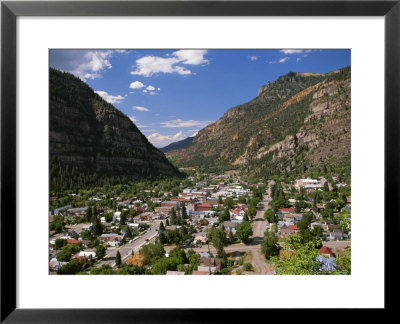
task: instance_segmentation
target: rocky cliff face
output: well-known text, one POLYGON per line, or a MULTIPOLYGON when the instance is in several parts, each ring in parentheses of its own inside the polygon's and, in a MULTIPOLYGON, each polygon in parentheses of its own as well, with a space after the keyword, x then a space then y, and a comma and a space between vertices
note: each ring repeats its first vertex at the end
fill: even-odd
POLYGON ((223 168, 242 168, 248 174, 277 174, 284 172, 296 171, 300 172, 319 167, 324 163, 335 165, 350 164, 350 67, 324 75, 308 73, 290 73, 260 88, 257 97, 250 102, 228 110, 221 119, 200 131, 195 137, 191 146, 181 151, 171 152, 167 155, 183 166, 219 166, 223 168))
POLYGON ((54 187, 59 187, 57 183, 64 182, 63 187, 80 186, 113 177, 115 181, 163 176, 178 176, 179 172, 166 158, 164 154, 155 148, 131 121, 128 117, 98 96, 94 91, 79 79, 70 74, 50 69, 50 156, 51 180, 54 187))

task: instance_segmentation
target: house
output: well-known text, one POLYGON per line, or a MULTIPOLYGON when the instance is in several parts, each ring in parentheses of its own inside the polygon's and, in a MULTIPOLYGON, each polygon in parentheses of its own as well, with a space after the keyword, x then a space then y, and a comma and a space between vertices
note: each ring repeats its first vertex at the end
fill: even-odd
POLYGON ((208 238, 204 235, 198 235, 194 238, 194 242, 197 243, 199 240, 202 244, 206 244, 208 242, 208 238))
POLYGON ((91 258, 96 258, 96 252, 93 250, 83 250, 85 251, 80 251, 77 256, 80 257, 84 257, 88 258, 93 257, 91 258))
POLYGON ((325 246, 324 246, 320 248, 319 251, 323 256, 328 257, 333 257, 334 255, 332 251, 329 247, 325 246))
POLYGON ((223 224, 225 231, 232 231, 233 235, 236 231, 237 222, 236 224, 236 222, 225 221, 223 224))
POLYGON ((197 211, 209 211, 214 207, 209 203, 203 203, 199 204, 195 204, 194 206, 194 210, 197 211))
POLYGON ((290 235, 296 233, 294 229, 292 229, 285 227, 281 227, 278 231, 278 236, 280 239, 290 235))
POLYGON ((66 211, 71 215, 74 215, 80 217, 84 216, 88 207, 81 207, 79 208, 71 208, 66 211))
POLYGON ((197 270, 200 271, 208 271, 213 274, 216 273, 220 272, 221 268, 221 260, 218 258, 213 258, 201 257, 200 260, 200 265, 199 265, 197 270))
POLYGON ((328 231, 331 232, 334 230, 336 230, 340 229, 340 226, 335 224, 330 224, 332 225, 328 225, 328 231))
POLYGON ((210 275, 209 271, 203 271, 193 270, 192 273, 192 275, 210 275))
POLYGON ((295 212, 295 209, 293 208, 280 208, 282 209, 278 209, 278 211, 284 214, 285 213, 291 213, 295 212))
POLYGON ((182 203, 190 203, 191 201, 190 199, 178 197, 171 197, 170 201, 171 200, 172 202, 176 202, 175 201, 180 203, 184 202, 182 203))
POLYGON ((168 271, 167 270, 166 275, 185 275, 185 272, 179 271, 168 271))
POLYGON ((299 229, 297 225, 290 225, 289 224, 288 229, 293 230, 294 233, 298 233, 299 231, 299 229))
POLYGON ((299 179, 295 181, 295 186, 298 190, 299 189, 303 187, 307 189, 308 188, 313 188, 313 189, 317 188, 321 188, 322 186, 319 180, 308 178, 306 179, 299 179))
POLYGON ((161 207, 169 207, 174 209, 177 210, 179 209, 179 202, 177 201, 164 201, 162 202, 161 203, 161 207))
POLYGON ((310 225, 311 230, 315 230, 313 229, 318 226, 322 228, 322 224, 318 222, 314 222, 310 224, 310 225))
POLYGON ((171 209, 173 209, 173 207, 171 206, 163 206, 161 207, 154 207, 154 211, 157 213, 168 214, 171 209))
POLYGON ((330 240, 343 240, 343 234, 342 230, 336 229, 334 229, 330 234, 329 236, 330 240))
POLYGON ((69 262, 63 262, 59 261, 55 258, 54 258, 50 260, 49 265, 49 270, 52 271, 56 271, 64 265, 68 263, 69 262))
POLYGON ((242 220, 244 216, 244 215, 247 211, 247 209, 243 208, 234 208, 236 209, 229 210, 229 215, 230 213, 231 218, 240 219, 242 220))
POLYGON ((87 224, 82 226, 82 231, 87 231, 85 230, 90 231, 92 228, 92 224, 87 224))
POLYGON ((54 215, 58 215, 65 216, 67 215, 67 210, 73 207, 72 205, 66 205, 68 206, 59 207, 61 208, 54 209, 54 215))
POLYGON ((66 243, 69 244, 77 244, 82 243, 78 240, 74 239, 66 239, 66 243))
POLYGON ((105 243, 110 246, 115 247, 119 246, 122 242, 123 240, 123 236, 121 235, 114 237, 109 237, 108 241, 105 243))

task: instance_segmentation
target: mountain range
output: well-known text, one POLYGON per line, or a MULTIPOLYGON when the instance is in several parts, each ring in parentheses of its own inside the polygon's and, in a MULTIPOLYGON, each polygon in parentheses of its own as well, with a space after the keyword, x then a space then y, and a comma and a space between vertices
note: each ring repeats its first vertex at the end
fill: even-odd
POLYGON ((109 185, 125 183, 132 180, 162 178, 178 176, 182 175, 168 160, 163 153, 154 147, 127 116, 104 100, 85 83, 73 75, 50 68, 49 77, 50 128, 49 133, 50 167, 50 190, 61 190, 77 188, 84 188, 97 185, 109 185))
POLYGON ((264 176, 291 173, 301 174, 308 171, 329 167, 350 170, 351 142, 351 67, 341 69, 324 74, 291 72, 280 77, 275 82, 269 82, 260 88, 257 95, 253 100, 230 109, 218 120, 199 131, 189 146, 167 152, 167 157, 180 167, 195 167, 218 171, 230 169, 241 169, 245 175, 264 176))
POLYGON ((182 149, 187 147, 191 145, 194 137, 189 137, 182 140, 175 142, 171 143, 168 145, 162 148, 159 150, 165 153, 176 150, 182 149))

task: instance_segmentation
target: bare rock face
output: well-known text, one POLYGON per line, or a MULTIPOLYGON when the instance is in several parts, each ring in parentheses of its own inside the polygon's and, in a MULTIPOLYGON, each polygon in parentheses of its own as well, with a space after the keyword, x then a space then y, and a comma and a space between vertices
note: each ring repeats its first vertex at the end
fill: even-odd
POLYGON ((179 171, 166 159, 165 155, 154 147, 132 122, 129 118, 110 104, 106 102, 84 83, 79 79, 70 74, 50 69, 50 163, 56 170, 52 176, 57 180, 61 173, 70 178, 83 177, 105 178, 110 177, 133 179, 163 176, 179 176, 179 171))
POLYGON ((170 153, 169 156, 183 166, 220 166, 226 168, 237 167, 244 168, 247 173, 262 174, 266 172, 275 173, 313 168, 330 161, 334 163, 349 163, 351 131, 350 127, 351 85, 350 67, 325 74, 303 73, 290 73, 280 77, 274 82, 266 84, 259 89, 257 97, 248 103, 229 109, 218 121, 207 126, 196 135, 190 147, 170 153))

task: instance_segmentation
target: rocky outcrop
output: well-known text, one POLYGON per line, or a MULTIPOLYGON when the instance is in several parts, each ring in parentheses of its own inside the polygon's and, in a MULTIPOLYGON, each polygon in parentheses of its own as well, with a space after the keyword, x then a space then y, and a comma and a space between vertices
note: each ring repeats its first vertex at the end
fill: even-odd
POLYGON ((350 155, 350 140, 351 136, 350 121, 350 91, 350 67, 326 74, 302 73, 290 73, 260 88, 257 98, 245 104, 230 109, 216 122, 199 131, 190 147, 173 153, 169 156, 183 166, 207 165, 211 167, 218 166, 225 168, 239 167, 245 169, 247 173, 274 172, 289 171, 317 167, 323 162, 339 160, 350 155))

